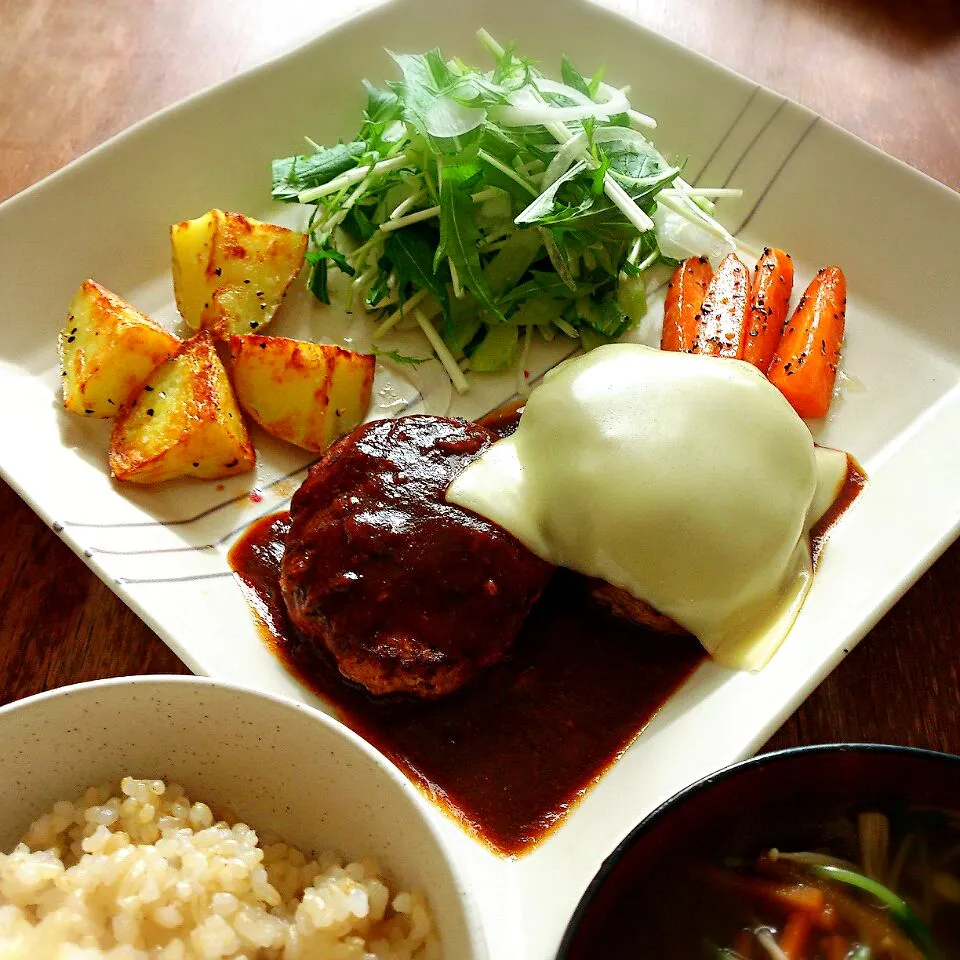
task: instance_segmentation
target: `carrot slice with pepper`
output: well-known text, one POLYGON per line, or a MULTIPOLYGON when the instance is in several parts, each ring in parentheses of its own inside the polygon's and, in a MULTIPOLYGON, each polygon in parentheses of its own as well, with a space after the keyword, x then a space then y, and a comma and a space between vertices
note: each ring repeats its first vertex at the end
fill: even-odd
POLYGON ((846 280, 840 267, 832 266, 821 269, 808 286, 784 332, 768 371, 768 378, 783 394, 800 416, 810 418, 822 417, 828 412, 836 377, 844 332, 846 297, 846 280))
POLYGON ((661 346, 661 350, 677 352, 691 352, 696 339, 698 318, 703 300, 712 276, 712 269, 706 257, 685 259, 676 269, 668 286, 664 307, 664 319, 661 346))
POLYGON ((809 915, 805 913, 799 912, 791 915, 786 922, 779 938, 778 945, 788 960, 803 960, 804 952, 812 929, 812 925, 809 915))
POLYGON ((767 247, 764 251, 754 270, 751 292, 751 299, 744 342, 743 359, 755 365, 763 372, 767 371, 782 335, 787 317, 794 278, 794 268, 790 255, 779 249, 767 247))
POLYGON ((696 340, 692 352, 708 355, 738 359, 743 357, 744 339, 750 293, 750 277, 748 269, 735 254, 729 254, 721 262, 708 287, 700 309, 696 340))

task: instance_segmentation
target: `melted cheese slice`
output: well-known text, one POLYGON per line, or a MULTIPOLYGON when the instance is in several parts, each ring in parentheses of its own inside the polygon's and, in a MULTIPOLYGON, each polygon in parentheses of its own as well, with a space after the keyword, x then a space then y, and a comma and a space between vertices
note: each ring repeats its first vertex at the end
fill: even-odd
POLYGON ((770 658, 791 627, 809 589, 813 573, 807 531, 838 494, 846 473, 846 454, 815 448, 808 428, 766 378, 749 363, 655 350, 635 344, 606 345, 554 368, 531 394, 515 434, 492 445, 451 483, 446 499, 498 523, 543 559, 621 587, 689 629, 718 661, 730 666, 756 670, 770 658))

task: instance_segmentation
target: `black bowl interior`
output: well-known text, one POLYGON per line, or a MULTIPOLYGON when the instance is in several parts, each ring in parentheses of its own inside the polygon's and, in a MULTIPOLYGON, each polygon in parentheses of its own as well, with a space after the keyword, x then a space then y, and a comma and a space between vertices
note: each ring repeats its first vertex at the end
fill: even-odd
MULTIPOLYGON (((898 803, 960 811, 960 757, 920 750, 872 745, 847 745, 798 749, 762 756, 727 769, 678 794, 641 823, 605 861, 574 913, 558 952, 558 960, 589 960, 626 957, 623 929, 632 929, 628 921, 638 904, 657 884, 669 860, 698 850, 708 856, 751 855, 775 845, 782 849, 843 848, 852 843, 850 817, 859 808, 887 808, 898 803)), ((643 945, 632 932, 631 956, 646 957, 643 945)), ((696 890, 690 892, 690 909, 696 909, 696 890)))

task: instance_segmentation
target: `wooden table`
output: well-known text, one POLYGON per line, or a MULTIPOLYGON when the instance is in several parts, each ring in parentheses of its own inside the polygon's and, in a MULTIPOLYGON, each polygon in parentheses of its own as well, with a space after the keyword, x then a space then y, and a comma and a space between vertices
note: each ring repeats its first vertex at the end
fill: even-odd
MULTIPOLYGON (((331 0, 289 0, 277 14, 274 5, 254 0, 167 0, 163 3, 133 3, 120 0, 0 0, 0 199, 12 195, 137 120, 199 88, 228 77, 317 31, 337 10, 331 0)), ((950 0, 723 0, 614 0, 613 4, 648 25, 796 99, 862 137, 958 190, 960 185, 960 8, 950 0)), ((187 671, 159 639, 124 606, 4 484, 0 483, 0 527, 6 534, 0 558, 0 703, 60 685, 107 676, 187 671)), ((884 741, 960 751, 960 542, 947 552, 773 738, 771 746, 850 740, 884 741)), ((955 269, 956 250, 944 251, 944 269, 955 269)))

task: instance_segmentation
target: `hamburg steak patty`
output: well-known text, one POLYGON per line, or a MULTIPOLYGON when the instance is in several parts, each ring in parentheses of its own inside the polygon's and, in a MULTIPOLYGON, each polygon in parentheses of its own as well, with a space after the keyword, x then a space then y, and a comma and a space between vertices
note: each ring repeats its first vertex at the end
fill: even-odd
POLYGON ((281 567, 281 586, 287 609, 300 633, 332 654, 342 674, 375 694, 406 693, 436 698, 461 687, 487 666, 505 657, 525 616, 554 569, 496 525, 444 500, 449 481, 497 437, 489 429, 468 421, 432 416, 410 416, 366 424, 336 442, 310 472, 291 503, 291 523, 281 567))

